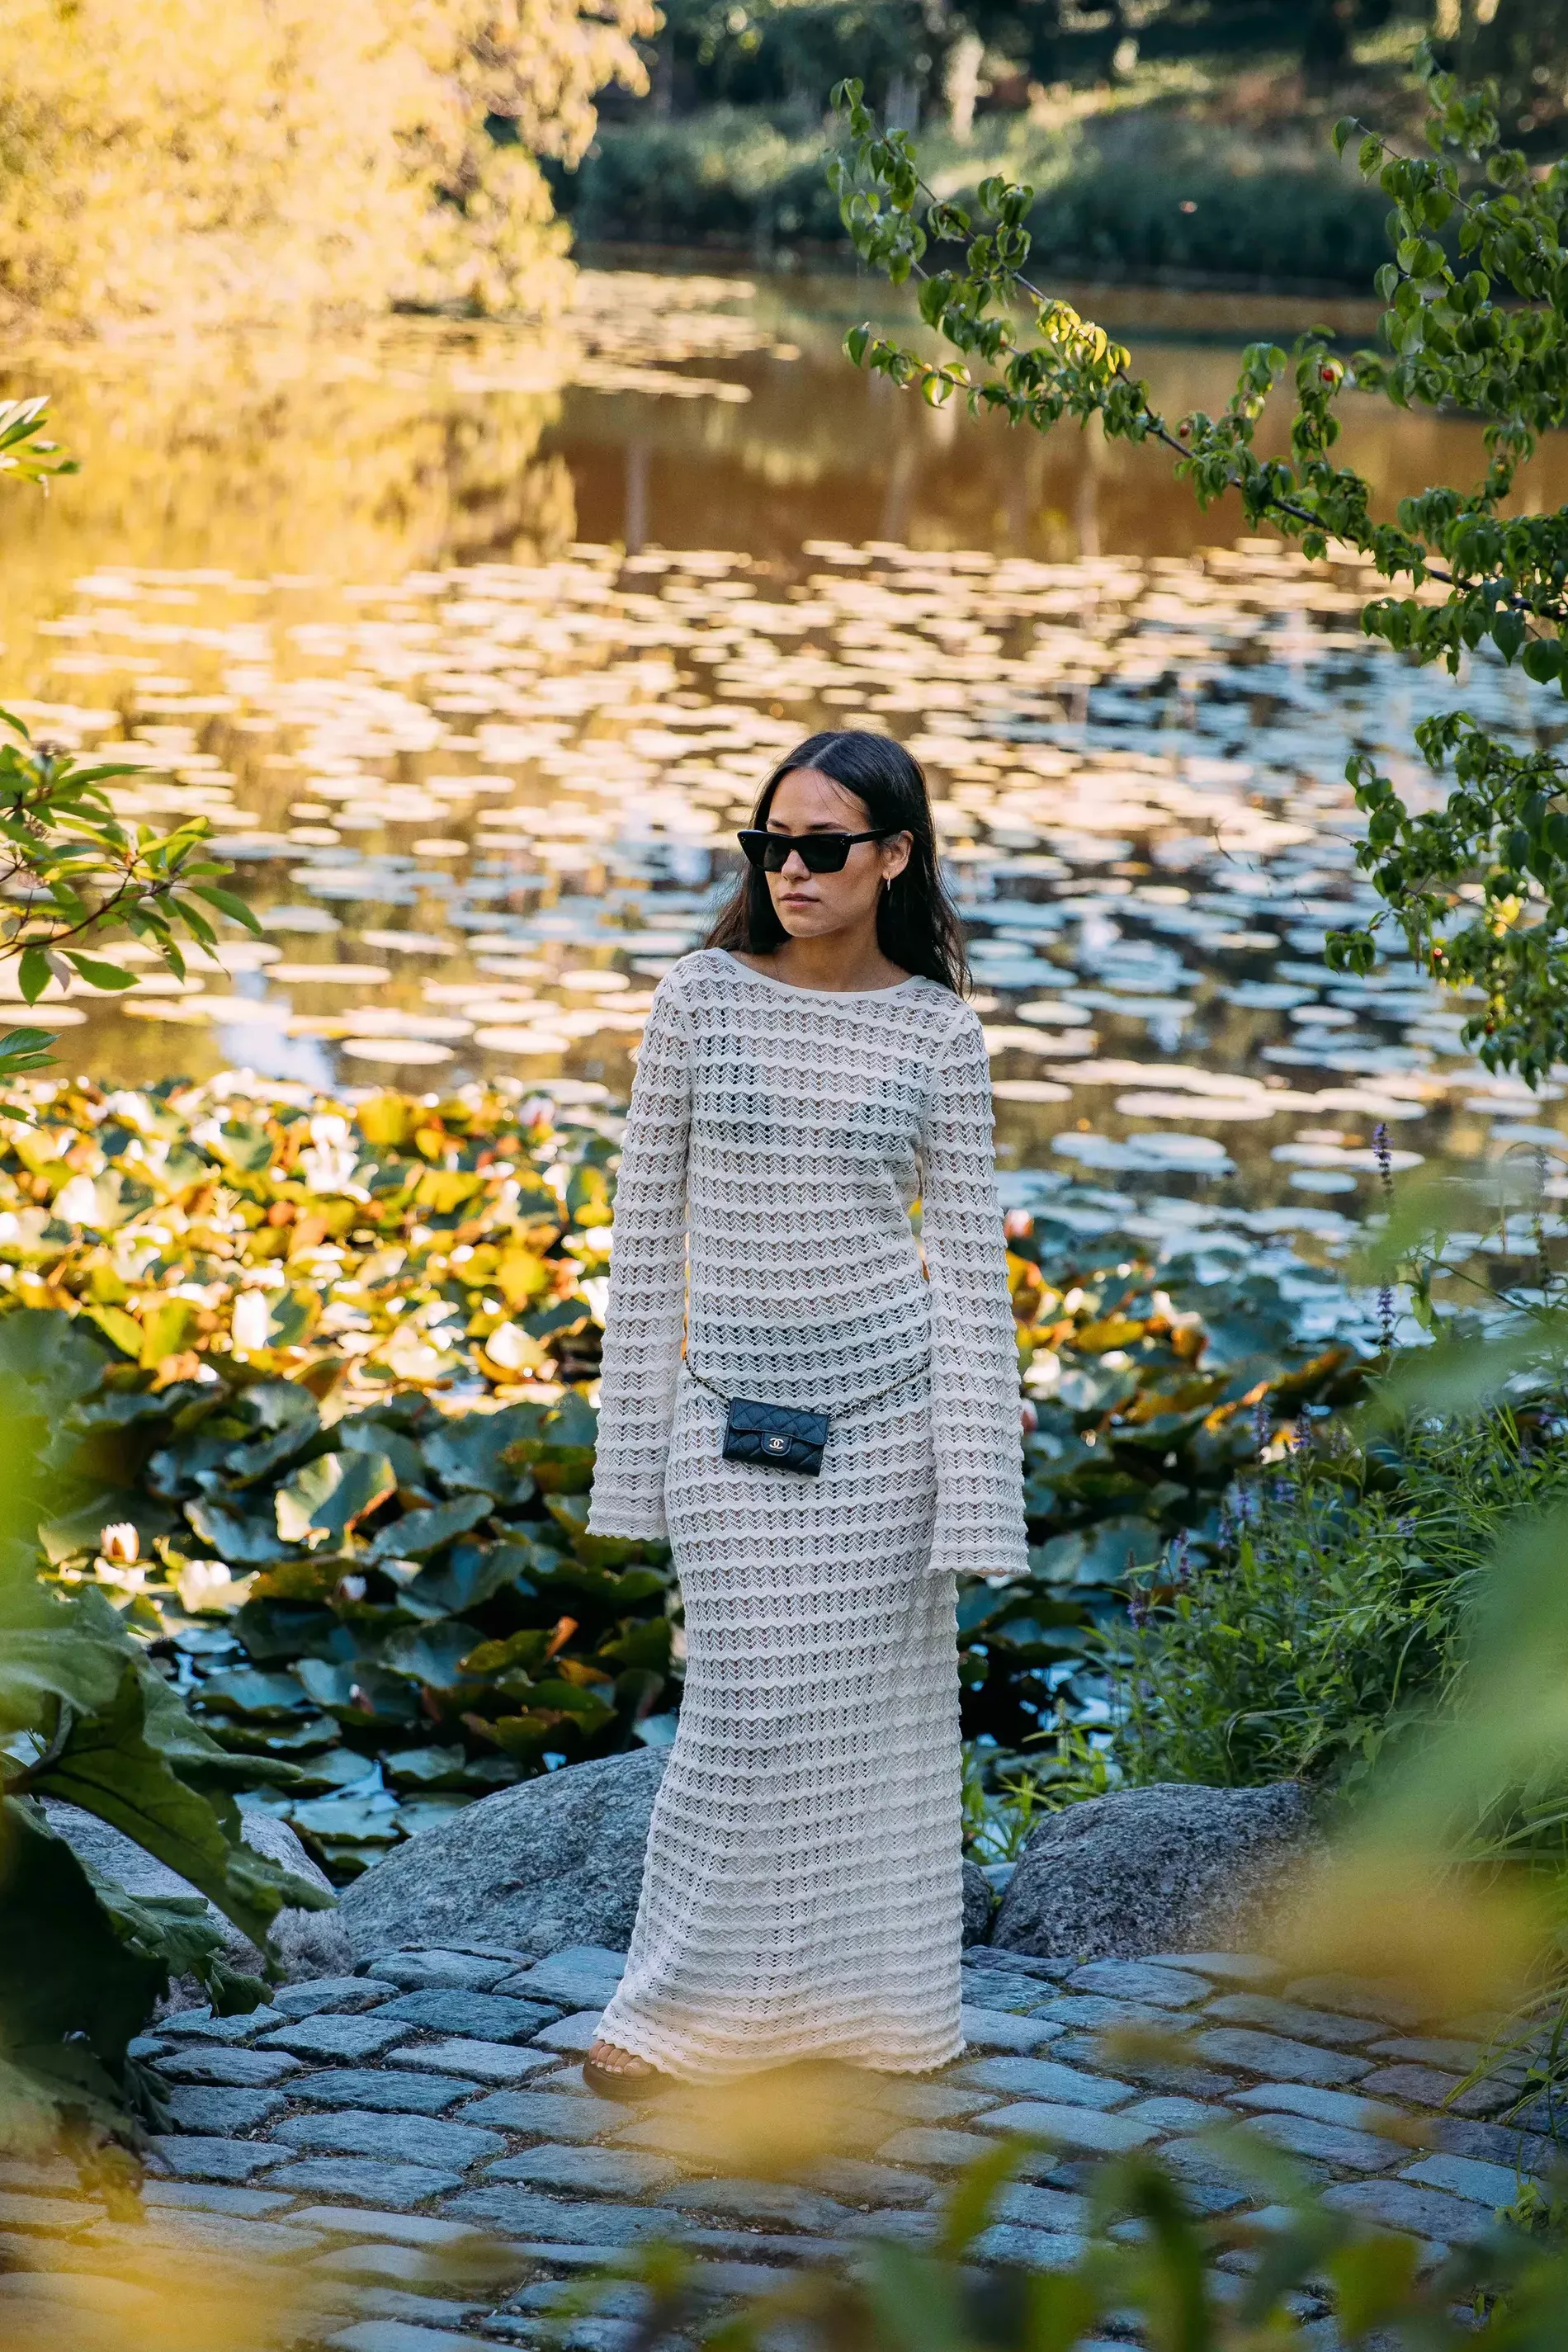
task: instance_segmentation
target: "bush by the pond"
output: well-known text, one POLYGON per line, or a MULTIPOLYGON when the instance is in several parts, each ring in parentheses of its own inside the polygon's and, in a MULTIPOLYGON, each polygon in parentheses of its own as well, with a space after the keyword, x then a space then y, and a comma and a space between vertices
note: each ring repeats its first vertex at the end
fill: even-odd
MULTIPOLYGON (((995 123, 983 124, 973 152, 936 137, 932 169, 944 193, 967 202, 985 172, 1003 160, 1041 189, 1026 225, 1049 272, 1086 277, 1367 287, 1385 250, 1383 202, 1331 166, 1242 170, 1223 136, 1173 138, 1170 124, 1149 121, 1143 137, 1045 141, 1040 152, 990 152, 981 142, 995 123)), ((671 121, 643 115, 603 125, 577 172, 557 175, 556 200, 584 240, 674 245, 723 244, 764 254, 779 245, 848 246, 826 175, 820 124, 788 110, 724 104, 671 121)))
POLYGON ((845 243, 836 200, 824 174, 821 124, 795 125, 762 109, 716 106, 680 121, 637 117, 627 123, 602 123, 588 155, 575 173, 555 174, 555 199, 583 240, 683 246, 714 243, 753 248, 800 240, 829 246, 845 243))
POLYGON ((1300 1775, 1350 1792, 1359 1786, 1391 1739, 1427 1720, 1451 1694, 1477 1591, 1507 1529, 1568 1501, 1568 1460, 1560 1401, 1416 1422, 1361 1449, 1337 1427, 1237 1489, 1217 1554, 1204 1560, 1181 1542, 1134 1586, 1119 1678, 1118 1764, 1130 1780, 1255 1785, 1300 1775))

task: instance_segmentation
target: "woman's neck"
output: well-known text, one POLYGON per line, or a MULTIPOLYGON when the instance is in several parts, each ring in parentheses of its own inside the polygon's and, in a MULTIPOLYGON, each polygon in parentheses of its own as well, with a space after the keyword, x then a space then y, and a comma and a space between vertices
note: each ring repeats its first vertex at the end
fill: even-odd
POLYGON ((883 954, 873 929, 838 932, 815 938, 787 938, 768 954, 740 953, 740 961, 796 987, 830 992, 860 992, 897 986, 911 975, 883 954))

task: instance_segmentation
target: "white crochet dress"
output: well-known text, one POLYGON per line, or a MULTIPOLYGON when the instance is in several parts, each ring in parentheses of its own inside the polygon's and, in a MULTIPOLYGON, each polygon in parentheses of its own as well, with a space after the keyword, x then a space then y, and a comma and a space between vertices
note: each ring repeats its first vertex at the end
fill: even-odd
POLYGON ((685 1601, 687 1672, 679 1730, 655 1807, 639 1908, 624 1983, 604 2016, 604 2037, 681 2077, 713 2080, 818 2054, 902 2072, 935 2067, 960 2052, 960 1758, 953 1576, 1026 1573, 1016 1353, 993 1165, 988 1057, 974 1013, 923 978, 869 993, 811 992, 763 976, 721 950, 683 959, 658 987, 640 1053, 616 1194, 592 1532, 671 1540, 685 1601), (726 1407, 682 1369, 683 1333, 689 1363, 723 1393, 829 1411, 832 1421, 820 1477, 721 1459, 726 1407), (919 1195, 927 1280, 910 1215, 919 1195))

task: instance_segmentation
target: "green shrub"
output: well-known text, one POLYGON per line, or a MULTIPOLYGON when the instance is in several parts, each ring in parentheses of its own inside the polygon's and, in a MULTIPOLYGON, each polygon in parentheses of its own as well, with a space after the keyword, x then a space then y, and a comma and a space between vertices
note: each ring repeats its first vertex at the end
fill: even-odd
POLYGON ((1347 1790, 1356 1788, 1391 1738, 1428 1717, 1453 1688, 1467 1617, 1489 1556, 1510 1525, 1568 1499, 1568 1461, 1552 1412, 1498 1406, 1468 1419, 1423 1419, 1359 1451, 1339 1428, 1236 1489, 1216 1555, 1207 1558, 1180 1542, 1133 1588, 1130 1621, 1119 1636, 1117 1759, 1128 1780, 1252 1785, 1300 1775, 1347 1790))
POLYGON ((680 246, 713 241, 765 247, 779 238, 842 243, 837 204, 822 178, 820 128, 814 122, 803 128, 765 110, 717 105, 684 121, 637 120, 626 124, 602 124, 585 161, 574 174, 559 174, 556 198, 581 238, 680 246))
POLYGON ((1157 163, 1129 170, 1124 162, 1096 155, 1039 196, 1028 216, 1028 230, 1047 267, 1075 275, 1129 279, 1196 278, 1364 289, 1385 252, 1384 204, 1329 172, 1300 169, 1242 174, 1211 163, 1184 166, 1157 163))
POLYGON ((263 1980, 234 1972, 205 1906, 209 1899, 265 1952, 270 1922, 283 1904, 319 1909, 331 1898, 242 1843, 237 1783, 275 1784, 293 1777, 282 1761, 236 1758, 195 1721, 126 1622, 96 1586, 46 1590, 34 1574, 34 1534, 49 1484, 40 1458, 46 1432, 97 1379, 99 1349, 85 1329, 56 1316, 12 1321, 13 1361, 0 1371, 0 1409, 8 1438, 0 1490, 0 2152, 35 2153, 63 2142, 115 2193, 134 2174, 123 2153, 140 2137, 132 2110, 159 2119, 129 2046, 174 1975, 194 1975, 218 2011, 249 2010, 266 1996, 263 1980), (134 1897, 78 1859, 44 1809, 47 1798, 89 1811, 184 1877, 196 1892, 175 1897, 134 1897))
MULTIPOLYGON (((1014 169, 1039 191, 1027 226, 1049 268, 1085 276, 1141 279, 1166 278, 1364 288, 1384 253, 1384 201, 1333 168, 1259 166, 1252 150, 1227 135, 1149 110, 1068 137, 995 117, 981 123, 972 150, 938 134, 928 142, 942 192, 968 204, 988 168, 1014 169)), ((642 112, 625 123, 602 122, 587 158, 574 173, 556 173, 556 200, 582 238, 598 241, 689 245, 708 242, 765 250, 776 243, 847 244, 837 205, 821 174, 821 128, 797 108, 715 104, 685 118, 660 120, 642 112)))

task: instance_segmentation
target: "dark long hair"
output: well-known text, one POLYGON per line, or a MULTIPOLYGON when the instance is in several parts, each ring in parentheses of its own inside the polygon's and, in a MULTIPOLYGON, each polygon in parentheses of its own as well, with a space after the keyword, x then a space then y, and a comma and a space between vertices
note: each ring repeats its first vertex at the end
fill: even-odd
MULTIPOLYGON (((889 737, 864 730, 834 730, 808 738, 776 766, 762 788, 751 822, 754 828, 764 828, 775 791, 787 773, 803 769, 816 769, 863 802, 872 828, 911 835, 911 852, 905 868, 880 895, 877 919, 878 946, 890 962, 963 995, 970 978, 959 919, 941 878, 932 816, 923 772, 906 749, 889 737)), ((705 946, 767 955, 790 937, 775 911, 764 875, 749 866, 719 914, 705 946)))

